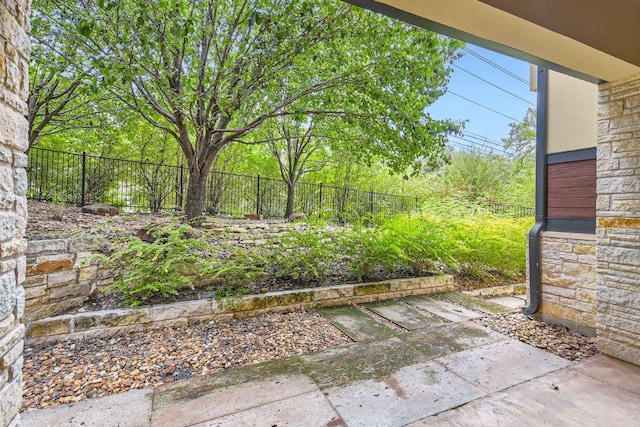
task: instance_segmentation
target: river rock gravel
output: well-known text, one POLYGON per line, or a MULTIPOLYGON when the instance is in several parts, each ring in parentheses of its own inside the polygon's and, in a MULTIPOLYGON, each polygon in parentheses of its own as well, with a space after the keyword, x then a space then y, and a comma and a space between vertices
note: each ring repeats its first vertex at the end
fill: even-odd
POLYGON ((544 350, 571 361, 579 362, 598 354, 595 338, 590 338, 564 327, 549 324, 518 313, 511 313, 479 318, 476 322, 495 331, 519 340, 525 343, 544 350))
POLYGON ((31 410, 148 387, 200 375, 204 375, 229 368, 307 353, 350 343, 350 339, 316 312, 298 310, 285 313, 267 314, 249 318, 153 329, 142 332, 116 334, 109 337, 26 346, 24 352, 23 385, 23 410, 31 410))

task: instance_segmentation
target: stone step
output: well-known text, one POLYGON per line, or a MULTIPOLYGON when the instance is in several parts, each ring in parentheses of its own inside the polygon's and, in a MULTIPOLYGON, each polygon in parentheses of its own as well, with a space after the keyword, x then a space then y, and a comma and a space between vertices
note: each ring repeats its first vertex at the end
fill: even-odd
POLYGON ((391 301, 383 301, 364 304, 364 307, 405 329, 412 331, 429 326, 437 325, 443 323, 438 319, 422 314, 406 305, 391 301))
POLYGON ((408 303, 413 306, 450 321, 454 322, 465 321, 481 317, 484 315, 458 305, 428 297, 414 297, 404 300, 408 303))
POLYGON ((350 306, 343 306, 339 307, 318 309, 318 312, 326 318, 339 329, 356 342, 385 338, 395 335, 394 331, 385 325, 354 307, 350 306))
POLYGON ((520 305, 514 306, 503 304, 494 298, 488 299, 477 298, 460 292, 447 292, 434 295, 435 298, 463 306, 472 310, 488 314, 498 314, 502 313, 513 312, 515 308, 520 307, 524 305, 524 298, 518 300, 520 305))

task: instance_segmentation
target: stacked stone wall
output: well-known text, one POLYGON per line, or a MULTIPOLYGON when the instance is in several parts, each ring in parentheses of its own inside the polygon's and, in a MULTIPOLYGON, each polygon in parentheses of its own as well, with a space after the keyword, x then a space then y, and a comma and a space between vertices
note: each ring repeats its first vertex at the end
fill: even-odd
POLYGON ((100 238, 68 238, 30 241, 26 252, 27 256, 26 279, 24 283, 26 305, 25 322, 57 315, 81 306, 97 291, 112 283, 112 272, 90 256, 105 253, 106 242, 100 238))
MULTIPOLYGON (((24 285, 26 300, 25 321, 29 322, 61 314, 80 307, 92 296, 113 282, 113 274, 108 267, 99 262, 93 255, 108 253, 108 242, 103 237, 93 236, 28 241, 27 253, 26 278, 24 285)), ((307 228, 304 223, 291 223, 279 221, 267 222, 237 221, 225 220, 224 226, 210 227, 207 231, 215 235, 220 241, 243 248, 275 243, 286 234, 292 231, 301 231, 307 228)), ((201 281, 193 276, 194 286, 210 284, 207 280, 201 281)))
POLYGON ((596 239, 594 235, 573 233, 543 232, 541 238, 541 255, 540 259, 541 277, 541 288, 542 292, 540 312, 543 319, 570 327, 591 335, 595 334, 597 308, 596 299, 596 239))
POLYGON ((26 184, 26 171, 27 158, 24 153, 28 145, 26 116, 27 111, 28 83, 29 38, 27 34, 30 2, 26 0, 0 1, 0 426, 18 426, 22 394, 22 375, 24 326, 21 322, 24 310, 24 290, 21 284, 24 279, 26 259, 23 254, 26 248, 25 229, 27 219, 26 184))
POLYGON ((597 248, 598 347, 600 351, 640 366, 640 128, 640 74, 623 80, 600 85, 599 92, 597 165, 597 248))

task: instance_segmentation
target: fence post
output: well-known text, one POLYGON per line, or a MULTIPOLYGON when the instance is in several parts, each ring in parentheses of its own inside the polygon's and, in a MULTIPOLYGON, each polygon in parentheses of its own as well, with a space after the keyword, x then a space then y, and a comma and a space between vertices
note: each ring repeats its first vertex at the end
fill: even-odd
POLYGON ((183 208, 184 183, 184 165, 180 165, 179 184, 179 192, 177 200, 178 207, 177 205, 178 210, 182 210, 183 208))
POLYGON ((86 179, 86 151, 83 151, 82 156, 82 171, 81 175, 82 179, 81 186, 81 206, 85 206, 85 201, 86 183, 85 185, 86 179))
POLYGON ((373 215, 374 211, 374 192, 372 188, 370 191, 369 197, 370 207, 370 211, 373 215))
POLYGON ((319 186, 319 204, 318 211, 319 213, 322 212, 323 193, 323 183, 320 183, 319 186))
POLYGON ((257 190, 256 197, 257 195, 256 202, 256 215, 260 215, 261 206, 260 205, 260 175, 258 175, 257 178, 257 190))

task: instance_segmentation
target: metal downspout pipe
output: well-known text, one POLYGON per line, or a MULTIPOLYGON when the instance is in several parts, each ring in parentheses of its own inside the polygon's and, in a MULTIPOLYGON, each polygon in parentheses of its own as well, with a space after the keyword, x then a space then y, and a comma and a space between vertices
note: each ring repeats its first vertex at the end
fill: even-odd
POLYGON ((528 233, 529 275, 529 305, 522 307, 523 314, 529 315, 537 312, 540 308, 541 296, 540 246, 540 233, 546 228, 547 170, 547 155, 546 151, 547 127, 548 70, 539 67, 537 73, 537 105, 536 128, 536 189, 535 224, 528 233))

